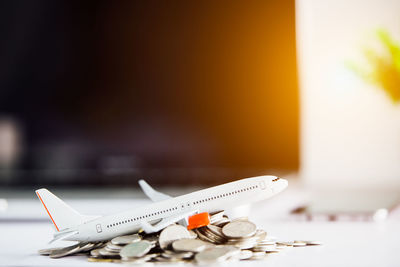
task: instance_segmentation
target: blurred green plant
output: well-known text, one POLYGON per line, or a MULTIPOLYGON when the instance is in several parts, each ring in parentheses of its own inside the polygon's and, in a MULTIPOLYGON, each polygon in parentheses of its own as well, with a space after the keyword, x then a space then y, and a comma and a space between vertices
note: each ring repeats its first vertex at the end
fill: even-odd
POLYGON ((348 66, 366 81, 376 85, 385 91, 394 103, 400 103, 400 45, 393 40, 388 32, 380 28, 376 33, 378 40, 382 44, 384 49, 383 53, 370 48, 364 48, 363 53, 367 61, 367 66, 361 66, 349 61, 348 66))

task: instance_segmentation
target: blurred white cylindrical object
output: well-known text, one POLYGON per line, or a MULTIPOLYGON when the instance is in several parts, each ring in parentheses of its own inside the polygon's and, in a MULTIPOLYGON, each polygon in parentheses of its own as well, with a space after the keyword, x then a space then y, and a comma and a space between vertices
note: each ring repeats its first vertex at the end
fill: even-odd
POLYGON ((0 199, 0 213, 3 213, 7 211, 8 207, 8 201, 5 199, 0 199))
POLYGON ((296 0, 296 12, 297 44, 301 97, 301 175, 309 184, 329 186, 360 187, 383 186, 381 187, 400 186, 400 103, 394 103, 382 89, 365 81, 347 66, 348 62, 365 62, 365 55, 363 50, 377 42, 376 29, 383 29, 389 33, 393 39, 400 43, 400 1, 396 0, 383 1, 379 0, 296 0))
POLYGON ((20 136, 20 130, 16 122, 10 119, 0 119, 0 167, 5 168, 9 168, 13 166, 17 161, 21 151, 20 136))

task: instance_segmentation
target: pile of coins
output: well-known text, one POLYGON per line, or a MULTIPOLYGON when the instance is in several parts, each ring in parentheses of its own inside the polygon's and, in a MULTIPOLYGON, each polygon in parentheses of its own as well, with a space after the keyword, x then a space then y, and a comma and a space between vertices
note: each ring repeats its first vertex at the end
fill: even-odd
POLYGON ((90 262, 125 262, 134 264, 153 263, 159 263, 194 262, 200 264, 209 264, 227 261, 250 260, 262 260, 272 253, 277 253, 288 247, 296 247, 316 245, 322 244, 316 241, 303 241, 281 242, 267 236, 265 231, 257 228, 255 224, 244 218, 239 218, 232 221, 222 211, 211 215, 210 220, 210 225, 192 230, 188 230, 183 226, 175 224, 168 226, 158 233, 150 234, 141 233, 116 237, 107 242, 89 243, 79 243, 70 247, 45 249, 38 251, 42 255, 47 255, 52 258, 58 258, 70 255, 87 255, 90 262))

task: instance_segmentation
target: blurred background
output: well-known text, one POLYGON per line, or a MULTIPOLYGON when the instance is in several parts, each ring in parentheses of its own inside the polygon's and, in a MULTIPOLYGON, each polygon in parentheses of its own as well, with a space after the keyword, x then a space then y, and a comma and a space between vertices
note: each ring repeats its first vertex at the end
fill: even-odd
POLYGON ((138 179, 145 178, 154 184, 217 184, 241 178, 269 173, 284 174, 299 171, 299 93, 296 57, 295 4, 293 0, 279 1, 120 1, 1 1, 0 6, 0 165, 0 185, 15 188, 47 186, 68 187, 136 185, 138 179))
POLYGON ((400 33, 399 0, 377 1, 313 0, 255 1, 203 1, 199 2, 171 1, 3 1, 0 5, 1 24, 0 61, 0 185, 4 188, 36 188, 42 186, 73 188, 90 187, 102 188, 136 186, 138 179, 144 178, 154 185, 213 185, 245 177, 269 174, 290 177, 311 187, 337 193, 332 187, 348 190, 398 190, 400 186, 400 33))

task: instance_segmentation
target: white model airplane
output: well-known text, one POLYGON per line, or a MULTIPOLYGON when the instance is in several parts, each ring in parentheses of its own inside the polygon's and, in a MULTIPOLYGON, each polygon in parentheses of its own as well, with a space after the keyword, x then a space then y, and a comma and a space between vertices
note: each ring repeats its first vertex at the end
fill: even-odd
POLYGON ((274 176, 261 176, 243 179, 176 197, 171 197, 155 190, 143 180, 138 181, 144 192, 154 203, 124 212, 106 216, 95 216, 81 215, 45 188, 36 190, 36 194, 42 203, 57 231, 52 242, 56 240, 85 241, 99 241, 112 239, 114 237, 134 233, 142 229, 147 233, 156 232, 171 224, 178 222, 185 224, 189 223, 188 228, 195 228, 209 224, 208 213, 229 209, 269 198, 285 189, 289 183, 285 180, 274 176))

